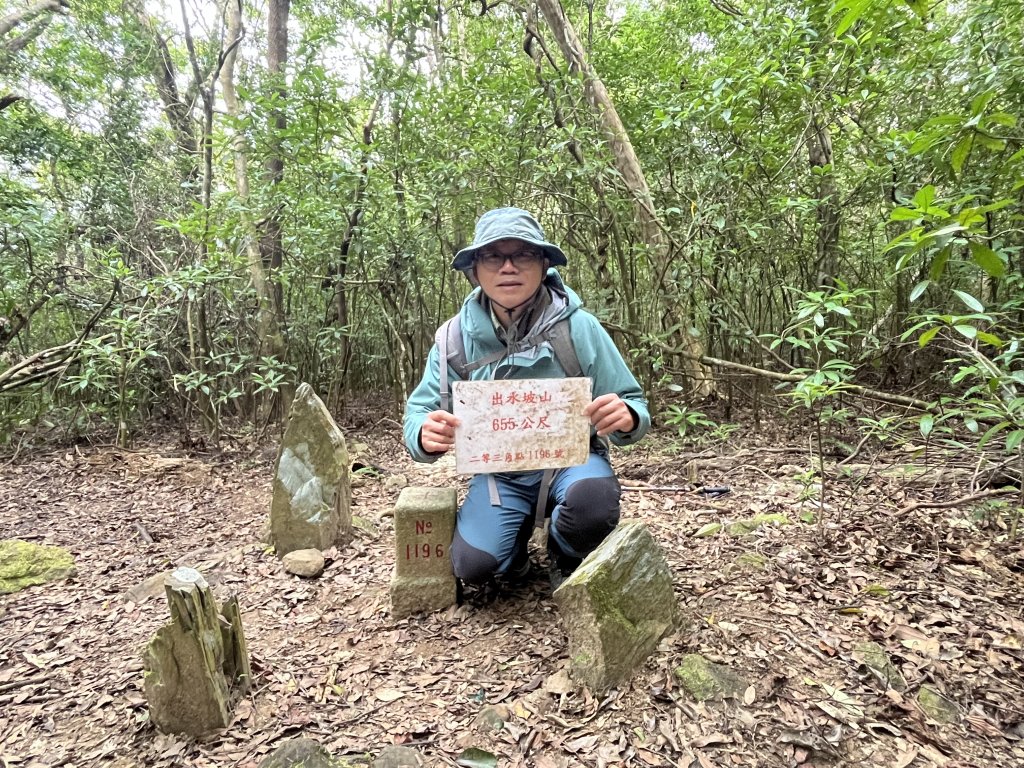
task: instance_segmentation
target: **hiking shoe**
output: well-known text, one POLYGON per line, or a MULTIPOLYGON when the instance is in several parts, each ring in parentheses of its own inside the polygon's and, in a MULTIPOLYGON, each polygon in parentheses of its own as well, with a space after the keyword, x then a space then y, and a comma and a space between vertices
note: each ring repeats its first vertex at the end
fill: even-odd
POLYGON ((524 545, 514 555, 511 563, 504 574, 505 579, 511 582, 520 582, 525 580, 529 574, 530 568, 529 551, 524 545))
POLYGON ((583 560, 563 553, 553 538, 549 534, 548 543, 548 570, 552 591, 558 589, 565 580, 580 564, 583 560))

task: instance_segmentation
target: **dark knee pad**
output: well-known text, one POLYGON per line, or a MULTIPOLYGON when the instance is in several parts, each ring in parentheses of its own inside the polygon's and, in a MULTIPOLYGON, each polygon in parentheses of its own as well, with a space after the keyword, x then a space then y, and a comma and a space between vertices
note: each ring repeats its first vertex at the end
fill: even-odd
POLYGON ((495 574, 499 564, 493 555, 469 545, 456 530, 450 549, 454 575, 467 583, 476 584, 485 582, 495 574))
POLYGON ((614 529, 620 518, 620 485, 614 476, 593 478, 584 478, 572 484, 566 492, 556 523, 558 534, 577 552, 588 553, 597 547, 614 529))

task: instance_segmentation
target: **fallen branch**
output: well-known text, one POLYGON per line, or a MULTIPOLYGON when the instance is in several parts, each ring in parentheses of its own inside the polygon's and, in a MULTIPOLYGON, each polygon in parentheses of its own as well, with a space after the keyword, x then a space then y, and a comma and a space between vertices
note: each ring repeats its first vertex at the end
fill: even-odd
POLYGON ((629 485, 620 483, 622 492, 628 491, 645 492, 668 492, 689 493, 693 488, 686 486, 655 486, 643 484, 633 485, 629 485))
POLYGON ((46 675, 39 676, 15 680, 0 684, 0 693, 4 693, 22 687, 44 683, 50 680, 50 677, 46 675))
MULTIPOLYGON (((890 393, 855 384, 850 384, 845 388, 848 392, 861 395, 892 404, 916 409, 925 412, 938 414, 938 410, 935 404, 912 397, 890 393)), ((807 377, 797 374, 777 372, 707 356, 702 356, 698 359, 704 365, 735 370, 774 380, 793 383, 802 381, 807 377)))
POLYGON ((898 514, 905 514, 920 509, 929 508, 938 509, 955 507, 981 500, 994 496, 1020 493, 1019 489, 1011 487, 996 489, 991 489, 957 499, 943 502, 929 502, 925 501, 912 503, 899 510, 898 514))
MULTIPOLYGON (((12 365, 0 373, 0 394, 63 373, 71 363, 73 358, 112 303, 119 290, 119 281, 115 280, 111 293, 106 302, 89 319, 76 339, 54 347, 42 350, 12 365)), ((115 334, 105 334, 100 340, 112 337, 115 334)))

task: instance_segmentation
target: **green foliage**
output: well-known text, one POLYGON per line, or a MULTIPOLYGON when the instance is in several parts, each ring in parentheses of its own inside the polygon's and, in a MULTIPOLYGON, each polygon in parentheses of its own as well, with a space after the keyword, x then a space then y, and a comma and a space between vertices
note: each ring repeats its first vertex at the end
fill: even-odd
MULTIPOLYGON (((929 441, 961 439, 960 425, 977 425, 977 444, 1020 449, 1020 340, 1024 318, 1021 207, 1024 179, 1022 5, 986 0, 934 5, 893 0, 848 0, 745 6, 736 18, 698 0, 604 6, 565 5, 626 127, 647 179, 666 242, 661 255, 644 242, 632 200, 582 86, 541 23, 548 58, 525 56, 523 19, 509 6, 442 8, 419 1, 293 7, 286 96, 266 70, 263 22, 247 7, 234 75, 241 106, 237 119, 215 110, 211 131, 210 200, 204 201, 202 155, 185 145, 153 73, 162 62, 151 30, 162 31, 193 141, 203 136, 198 86, 209 88, 224 36, 220 18, 191 19, 198 84, 182 37, 155 6, 152 30, 117 2, 88 0, 54 17, 29 46, 9 55, 0 39, 0 90, 27 97, 0 114, 0 318, 13 318, 38 306, 30 322, 0 350, 1 366, 76 338, 119 280, 119 293, 64 376, 3 398, 4 418, 16 425, 46 413, 115 426, 125 438, 160 406, 216 434, 222 422, 260 423, 276 396, 301 379, 336 397, 391 393, 397 406, 420 372, 435 326, 457 308, 469 286, 447 268, 452 252, 470 239, 475 216, 492 205, 517 204, 534 210, 571 257, 564 276, 628 349, 654 400, 680 380, 679 338, 697 337, 711 354, 799 376, 785 395, 820 428, 849 424, 891 442, 902 426, 885 415, 853 419, 847 407, 850 385, 868 377, 931 387, 937 411, 913 419, 912 429, 929 441), (283 350, 272 349, 260 324, 265 307, 253 282, 258 265, 281 297, 283 350), (281 265, 270 272, 257 249, 271 219, 281 222, 284 251, 281 265), (248 161, 247 196, 236 187, 236 151, 248 161), (284 171, 273 184, 264 168, 280 147, 284 171), (683 302, 696 308, 695 317, 678 317, 683 302)), ((688 402, 666 402, 663 420, 685 440, 723 441, 730 430, 688 402)))
POLYGON ((683 405, 669 404, 662 415, 662 420, 664 424, 675 429, 679 437, 683 442, 698 445, 711 445, 725 442, 740 426, 735 424, 720 424, 703 412, 683 405))

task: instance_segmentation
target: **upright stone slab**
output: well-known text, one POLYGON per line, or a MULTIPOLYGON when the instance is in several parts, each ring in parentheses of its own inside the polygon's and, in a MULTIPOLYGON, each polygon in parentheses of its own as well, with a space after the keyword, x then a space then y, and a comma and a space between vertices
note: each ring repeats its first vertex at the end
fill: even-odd
POLYGON ((390 590, 392 615, 397 618, 444 609, 456 602, 456 585, 450 558, 450 545, 453 537, 457 502, 455 489, 408 487, 402 491, 394 509, 395 547, 395 563, 390 590))
POLYGON ((178 568, 167 577, 165 584, 172 621, 161 628, 147 646, 144 653, 144 691, 149 707, 151 720, 161 732, 182 733, 197 737, 228 726, 231 718, 231 706, 234 696, 247 690, 252 678, 237 602, 233 598, 219 610, 212 593, 201 574, 192 568, 178 568))
POLYGON ((677 622, 678 608, 672 585, 671 573, 662 551, 643 523, 632 521, 622 523, 563 583, 554 593, 568 637, 573 678, 597 690, 605 690, 629 678, 677 622))
POLYGON ((279 557, 296 550, 307 549, 324 550, 334 545, 347 543, 351 536, 350 487, 348 473, 349 464, 344 436, 322 402, 307 383, 299 386, 292 404, 275 471, 271 517, 271 540, 279 557))

